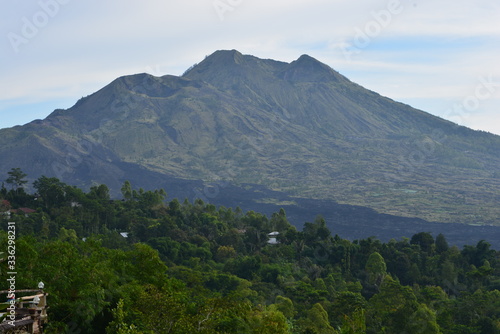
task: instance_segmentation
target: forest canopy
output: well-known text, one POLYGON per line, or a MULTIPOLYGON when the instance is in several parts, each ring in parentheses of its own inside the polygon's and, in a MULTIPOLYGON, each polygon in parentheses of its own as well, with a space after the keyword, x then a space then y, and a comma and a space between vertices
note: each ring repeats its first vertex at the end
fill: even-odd
MULTIPOLYGON (((17 289, 33 288, 42 280, 49 295, 49 321, 44 333, 308 333, 500 333, 500 278, 499 253, 485 241, 459 248, 448 245, 445 235, 434 236, 426 232, 383 243, 375 238, 350 241, 331 233, 320 215, 312 222, 305 222, 302 231, 290 224, 283 209, 269 217, 257 212, 215 206, 201 201, 167 200, 167 191, 135 189, 129 182, 123 182, 122 199, 111 199, 107 185, 94 185, 87 192, 56 179, 42 176, 33 183, 34 193, 24 192, 24 172, 13 168, 7 187, 0 189, 1 229, 0 233, 1 257, 5 260, 8 222, 16 222, 17 289)), ((5 283, 7 278, 6 262, 2 260, 0 279, 5 283)))

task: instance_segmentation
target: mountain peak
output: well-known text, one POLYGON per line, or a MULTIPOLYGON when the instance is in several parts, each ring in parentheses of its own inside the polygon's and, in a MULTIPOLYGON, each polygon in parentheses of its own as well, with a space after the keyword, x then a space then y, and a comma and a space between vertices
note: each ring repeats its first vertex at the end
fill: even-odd
POLYGON ((244 55, 238 51, 234 49, 230 50, 218 50, 213 53, 207 57, 204 61, 220 61, 228 63, 235 63, 237 64, 243 61, 244 55))
POLYGON ((299 62, 316 62, 320 63, 319 61, 312 57, 306 54, 304 54, 300 56, 297 60, 299 62))
POLYGON ((237 68, 245 64, 248 58, 252 58, 254 57, 244 55, 238 51, 233 49, 234 50, 220 50, 216 51, 210 55, 206 56, 204 60, 197 64, 195 64, 184 73, 183 76, 190 79, 197 79, 209 82, 211 78, 216 78, 221 76, 222 72, 229 72, 232 74, 236 74, 239 70, 237 68))
POLYGON ((294 82, 344 82, 349 80, 327 65, 306 54, 301 55, 297 60, 288 63, 262 59, 248 55, 244 55, 238 51, 234 50, 219 50, 206 57, 203 61, 195 65, 183 75, 190 79, 200 79, 211 83, 220 88, 226 89, 234 84, 235 81, 246 79, 256 76, 268 76, 272 77, 277 76, 281 79, 294 82), (227 84, 229 80, 232 84, 227 84))
POLYGON ((283 79, 291 81, 322 82, 341 81, 347 80, 347 79, 327 65, 306 54, 303 54, 296 60, 290 63, 287 69, 283 74, 283 79))
POLYGON ((213 67, 224 66, 240 65, 245 62, 245 58, 251 56, 245 56, 238 51, 233 49, 234 50, 220 50, 216 51, 210 55, 206 56, 204 60, 195 66, 195 68, 209 66, 213 67))

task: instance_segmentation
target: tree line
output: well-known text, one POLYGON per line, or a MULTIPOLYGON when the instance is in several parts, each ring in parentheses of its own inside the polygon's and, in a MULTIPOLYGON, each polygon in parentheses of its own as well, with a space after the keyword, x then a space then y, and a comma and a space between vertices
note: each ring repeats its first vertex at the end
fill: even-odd
MULTIPOLYGON (((290 224, 283 209, 269 217, 256 212, 215 206, 199 200, 193 202, 168 199, 166 191, 136 189, 127 181, 122 185, 122 199, 111 199, 107 185, 94 185, 87 191, 66 184, 55 178, 42 176, 33 183, 34 193, 24 191, 26 175, 19 169, 13 169, 0 191, 0 211, 5 213, 1 220, 0 245, 6 250, 8 221, 16 222, 17 289, 34 287, 42 280, 49 295, 49 322, 45 333, 274 333, 322 334, 328 333, 500 333, 500 254, 484 241, 461 248, 448 245, 444 235, 433 236, 426 232, 384 243, 374 238, 350 241, 332 234, 321 215, 300 230, 290 224), (269 244, 270 232, 278 232, 277 243, 269 244), (28 214, 19 208, 32 208, 28 214)), ((7 271, 2 261, 0 279, 5 283, 7 271)))

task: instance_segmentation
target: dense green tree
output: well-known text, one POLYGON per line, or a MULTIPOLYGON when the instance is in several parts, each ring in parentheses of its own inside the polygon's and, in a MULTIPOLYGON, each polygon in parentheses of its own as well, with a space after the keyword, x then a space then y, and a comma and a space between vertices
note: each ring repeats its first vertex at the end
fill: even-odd
POLYGON ((411 288, 402 285, 389 276, 386 276, 380 288, 380 293, 376 294, 369 300, 369 304, 367 316, 367 324, 370 329, 369 333, 378 333, 383 332, 388 333, 400 333, 408 328, 410 320, 409 315, 414 314, 417 310, 419 305, 415 296, 411 288))
POLYGON ((132 188, 131 183, 127 180, 126 180, 121 188, 121 192, 125 200, 129 200, 132 199, 132 188))
POLYGON ((320 303, 315 303, 311 309, 306 312, 306 316, 300 319, 299 325, 305 333, 329 334, 335 334, 334 328, 330 325, 327 312, 320 303))
POLYGON ((13 190, 19 191, 28 181, 24 179, 28 176, 23 172, 22 172, 21 168, 17 167, 18 168, 12 168, 7 174, 10 176, 4 181, 8 184, 10 184, 13 190))
POLYGON ((407 325, 407 329, 408 333, 436 334, 442 333, 441 332, 436 320, 436 316, 435 312, 428 308, 425 304, 421 304, 418 308, 409 318, 407 325))
POLYGON ((33 185, 40 197, 40 198, 49 209, 53 207, 64 205, 66 197, 65 194, 65 189, 66 185, 58 179, 54 177, 48 178, 50 177, 42 176, 34 181, 33 185))
POLYGON ((333 302, 327 309, 330 317, 330 323, 335 327, 342 327, 351 328, 366 327, 365 322, 365 317, 364 313, 367 306, 367 302, 361 294, 357 292, 343 291, 336 295, 333 302))
POLYGON ((344 315, 344 318, 342 320, 342 325, 340 330, 340 334, 351 334, 366 333, 365 309, 358 309, 350 315, 344 315))
POLYGON ((109 202, 110 196, 109 188, 106 185, 102 184, 98 186, 92 186, 90 189, 89 197, 93 199, 102 200, 108 200, 109 202))
POLYGON ((435 242, 436 247, 436 251, 440 254, 447 251, 449 248, 448 242, 447 241, 444 235, 440 233, 440 234, 437 235, 435 242))
POLYGON ((272 305, 271 306, 261 311, 255 312, 250 318, 250 329, 252 334, 286 334, 290 333, 288 324, 286 318, 281 311, 272 305))
POLYGON ((254 276, 258 273, 262 266, 262 261, 260 257, 256 256, 245 256, 245 257, 233 259, 227 262, 225 266, 225 270, 234 274, 242 278, 250 280, 254 278, 254 276))
POLYGON ((373 252, 369 257, 367 263, 366 261, 365 269, 368 275, 368 282, 375 285, 379 286, 382 282, 382 280, 385 276, 387 267, 384 258, 377 252, 373 252))
POLYGON ((140 281, 144 283, 158 283, 162 280, 167 268, 163 261, 161 260, 157 251, 145 244, 137 243, 128 255, 129 260, 132 266, 132 274, 140 281))
POLYGON ((430 254, 433 250, 434 243, 435 243, 434 239, 430 233, 425 232, 421 232, 412 236, 410 243, 411 244, 419 245, 423 251, 430 254))
POLYGON ((157 238, 152 238, 148 240, 148 244, 155 249, 158 250, 159 254, 164 258, 167 263, 176 263, 179 258, 179 252, 181 248, 181 243, 178 242, 168 237, 161 237, 157 238))
POLYGON ((106 329, 106 334, 139 334, 141 333, 134 324, 126 324, 126 313, 124 310, 124 303, 123 299, 120 299, 115 309, 112 310, 113 317, 113 321, 109 323, 106 329))
POLYGON ((322 241, 326 240, 327 238, 331 236, 331 232, 326 225, 326 221, 322 216, 318 216, 313 223, 304 223, 303 233, 304 237, 307 242, 322 241))
POLYGON ((297 312, 296 312, 293 301, 289 298, 279 295, 276 298, 275 304, 276 309, 283 313, 283 314, 287 319, 291 319, 294 318, 297 312))
POLYGON ((273 231, 284 232, 290 227, 290 225, 287 219, 285 211, 282 207, 278 213, 273 213, 270 220, 270 224, 271 228, 273 231))

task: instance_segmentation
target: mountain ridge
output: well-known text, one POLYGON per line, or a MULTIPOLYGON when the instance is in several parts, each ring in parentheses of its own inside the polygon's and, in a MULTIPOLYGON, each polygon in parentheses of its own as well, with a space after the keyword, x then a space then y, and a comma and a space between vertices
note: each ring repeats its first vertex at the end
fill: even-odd
POLYGON ((435 221, 483 224, 499 224, 499 193, 500 137, 471 130, 395 101, 355 84, 328 66, 305 54, 290 63, 244 55, 235 50, 215 52, 180 76, 168 75, 157 77, 145 73, 119 77, 98 91, 80 100, 68 110, 56 110, 44 120, 32 122, 24 126, 1 130, 0 153, 5 157, 0 164, 2 171, 19 166, 35 178, 40 175, 56 176, 69 183, 86 186, 113 178, 112 187, 116 194, 120 183, 127 179, 138 185, 151 182, 131 172, 135 168, 179 179, 200 180, 208 184, 227 182, 237 184, 260 184, 270 189, 301 197, 333 200, 340 203, 367 206, 380 212, 435 221))

